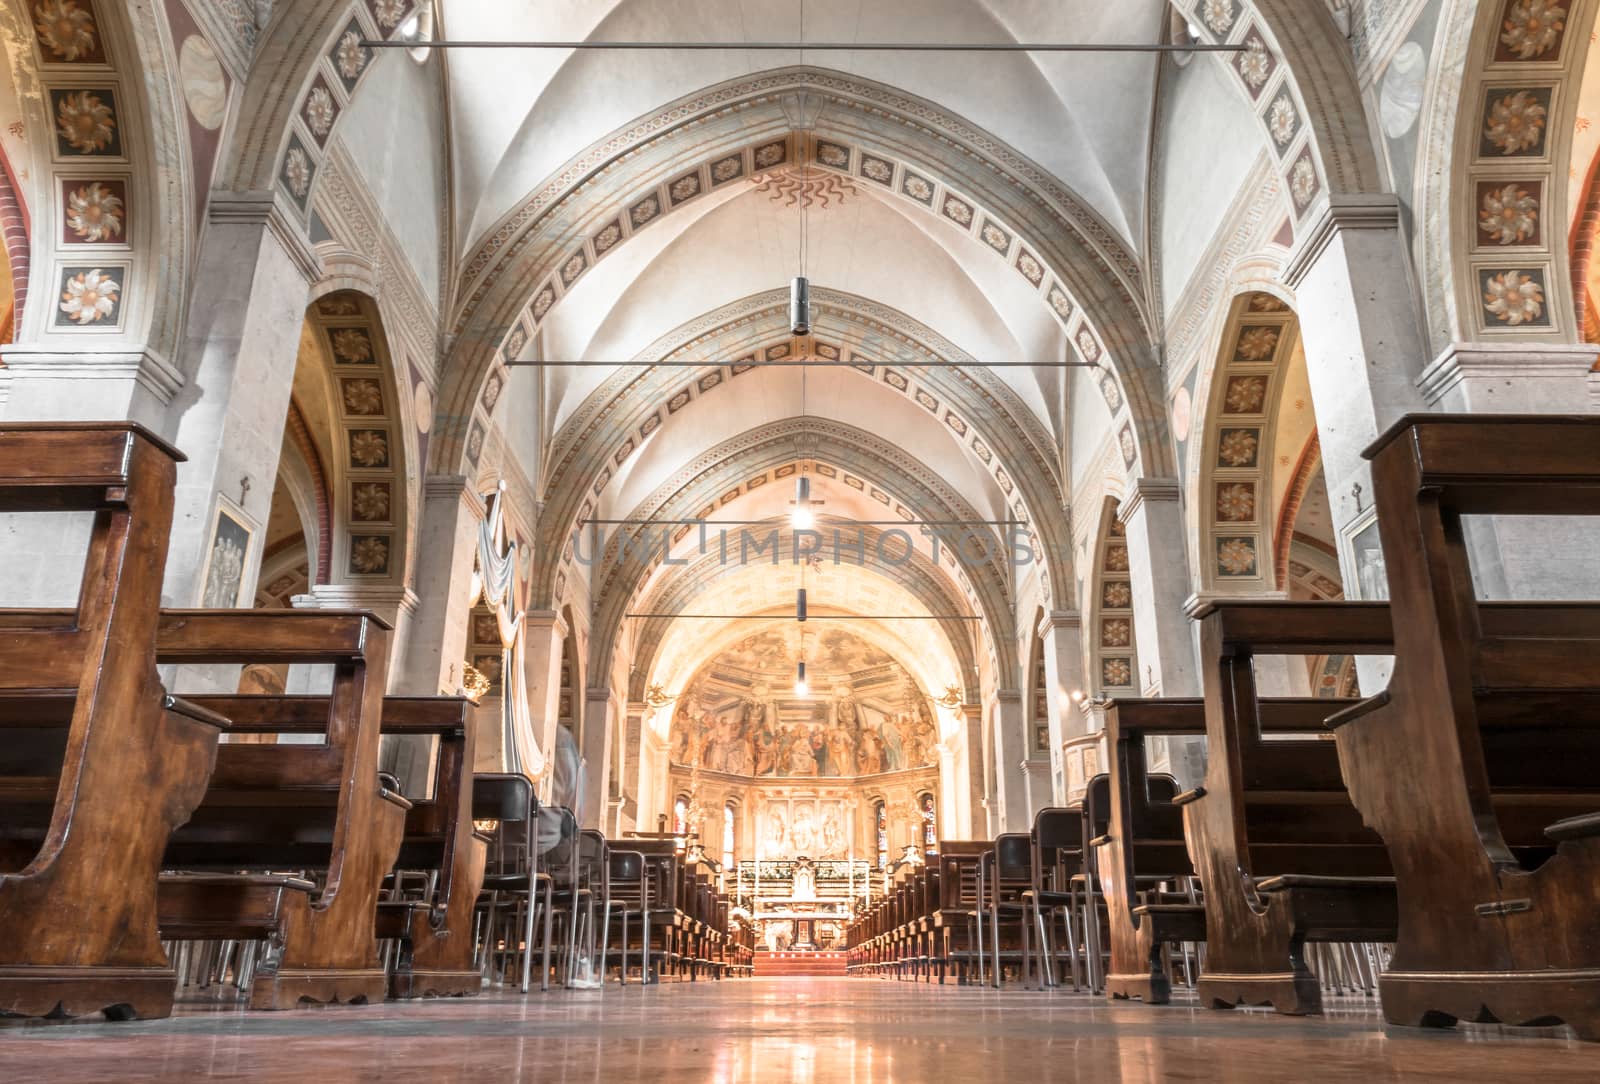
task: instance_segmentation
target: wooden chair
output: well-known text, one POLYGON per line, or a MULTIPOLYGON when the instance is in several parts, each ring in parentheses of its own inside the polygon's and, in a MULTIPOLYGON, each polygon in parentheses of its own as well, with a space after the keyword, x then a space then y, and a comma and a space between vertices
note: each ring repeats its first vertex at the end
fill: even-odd
POLYGON ((1238 1004, 1270 1004, 1281 1013, 1300 1014, 1321 1012, 1321 986, 1304 959, 1306 942, 1386 942, 1395 938, 1396 904, 1388 857, 1378 836, 1363 823, 1346 792, 1335 745, 1325 740, 1274 740, 1275 735, 1315 735, 1340 700, 1263 701, 1258 697, 1254 668, 1255 655, 1382 654, 1393 643, 1387 606, 1376 603, 1218 602, 1199 611, 1207 736, 1207 770, 1204 786, 1175 799, 1183 807, 1187 845, 1205 893, 1207 959, 1198 986, 1202 1004, 1225 1009, 1238 1004))
POLYGON ((1204 735, 1207 727, 1203 700, 1174 698, 1149 700, 1114 700, 1106 715, 1106 739, 1109 757, 1110 821, 1096 854, 1108 918, 1110 961, 1105 984, 1107 996, 1122 999, 1138 998, 1151 1005, 1170 1002, 1171 982, 1166 955, 1172 945, 1206 941, 1204 907, 1194 900, 1142 899, 1141 887, 1193 877, 1194 872, 1185 841, 1182 809, 1173 802, 1178 788, 1171 776, 1149 772, 1145 740, 1150 737, 1204 735))
POLYGON ((1395 668, 1387 691, 1331 721, 1354 802, 1386 843, 1398 882, 1400 925, 1394 960, 1380 982, 1385 1015, 1395 1024, 1450 1025, 1458 1019, 1522 1024, 1568 1022, 1585 1039, 1600 1040, 1600 700, 1600 603, 1480 603, 1474 593, 1463 515, 1600 515, 1600 419, 1590 416, 1412 415, 1401 420, 1369 448, 1394 617, 1395 668))
POLYGON ((156 886, 162 853, 173 830, 186 821, 204 793, 224 720, 167 696, 156 675, 155 640, 179 452, 138 425, 125 424, 0 425, 0 513, 93 512, 94 518, 77 607, 69 611, 0 611, 0 899, 0 1015, 69 1017, 101 1012, 114 1019, 165 1017, 171 1012, 177 978, 160 943, 156 918, 156 886))
POLYGON ((251 1008, 286 1010, 303 1002, 382 1002, 388 982, 378 957, 375 925, 379 892, 400 848, 411 803, 379 778, 378 757, 390 641, 389 626, 365 612, 232 610, 220 611, 175 610, 162 612, 157 633, 158 661, 179 664, 286 663, 327 664, 333 668, 333 692, 312 705, 296 705, 292 698, 264 697, 247 709, 250 698, 234 697, 225 701, 242 716, 232 729, 244 733, 313 734, 325 737, 320 744, 225 744, 219 748, 210 786, 189 824, 173 834, 162 865, 177 872, 161 878, 159 907, 162 936, 170 940, 267 939, 251 988, 251 1008), (279 874, 284 869, 315 871, 317 881, 279 874))

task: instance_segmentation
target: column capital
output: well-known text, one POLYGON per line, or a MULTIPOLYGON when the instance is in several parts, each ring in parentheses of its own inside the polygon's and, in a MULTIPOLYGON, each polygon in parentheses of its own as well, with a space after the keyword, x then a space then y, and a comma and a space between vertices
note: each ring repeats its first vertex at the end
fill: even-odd
POLYGON ((1183 612, 1186 617, 1192 618, 1201 610, 1212 603, 1230 601, 1286 601, 1289 597, 1286 591, 1241 590, 1236 593, 1212 591, 1198 592, 1189 596, 1183 604, 1183 612))
POLYGON ((1568 412, 1575 397, 1580 399, 1600 351, 1595 344, 1533 343, 1454 343, 1446 347, 1415 381, 1428 406, 1456 410, 1479 410, 1493 409, 1522 412, 1568 412), (1570 387, 1555 382, 1570 382, 1570 387))
POLYGON ((1331 244, 1344 230, 1398 230, 1400 225, 1400 207, 1397 197, 1391 194, 1352 195, 1344 194, 1332 196, 1317 218, 1304 233, 1301 243, 1284 269, 1282 279, 1289 287, 1297 290, 1331 244))
POLYGON ((524 624, 534 629, 550 629, 557 638, 563 638, 571 631, 563 615, 556 611, 540 611, 530 610, 523 613, 524 624))
POLYGON ((322 278, 321 265, 304 230, 276 193, 269 191, 234 192, 228 191, 211 192, 207 218, 214 223, 263 227, 272 234, 298 271, 308 286, 322 278))
POLYGON ((1145 502, 1175 502, 1179 500, 1181 489, 1180 482, 1176 478, 1142 477, 1134 480, 1131 492, 1124 498, 1119 509, 1118 518, 1124 524, 1128 524, 1145 502))
POLYGON ((1058 630, 1067 631, 1081 629, 1083 621, 1081 612, 1076 610, 1057 610, 1046 613, 1041 619, 1037 627, 1037 632, 1041 637, 1058 630))
MULTIPOLYGON (((168 405, 185 383, 181 372, 165 357, 147 348, 75 347, 71 350, 53 349, 37 343, 14 343, 0 347, 4 378, 9 383, 52 380, 87 380, 130 381, 145 389, 163 406, 168 405)), ((72 420, 82 420, 84 407, 83 397, 79 395, 59 400, 72 420)))
POLYGON ((339 584, 319 584, 312 587, 308 594, 294 596, 293 601, 296 609, 351 609, 370 610, 389 620, 400 613, 415 614, 419 604, 419 596, 410 587, 391 585, 339 584))
POLYGON ((1023 698, 1022 691, 1017 689, 1001 689, 996 691, 995 695, 997 702, 1003 705, 1010 704, 1020 704, 1023 698))

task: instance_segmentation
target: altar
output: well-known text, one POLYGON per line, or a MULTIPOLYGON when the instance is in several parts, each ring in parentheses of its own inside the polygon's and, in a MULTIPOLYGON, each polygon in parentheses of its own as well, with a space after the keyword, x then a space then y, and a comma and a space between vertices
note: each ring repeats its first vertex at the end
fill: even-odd
POLYGON ((756 928, 758 943, 770 951, 818 951, 839 945, 859 903, 864 908, 870 889, 870 868, 867 862, 817 861, 801 856, 793 860, 741 862, 738 879, 739 897, 745 904, 756 928))

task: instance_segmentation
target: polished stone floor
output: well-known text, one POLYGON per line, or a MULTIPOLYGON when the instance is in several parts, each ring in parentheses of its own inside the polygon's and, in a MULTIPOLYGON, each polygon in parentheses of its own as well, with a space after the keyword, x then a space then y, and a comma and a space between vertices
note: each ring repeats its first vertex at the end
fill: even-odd
POLYGON ((1382 1081, 1408 1079, 1447 1081, 1600 1081, 1600 1048, 1563 1038, 1560 1031, 1469 1028, 1453 1032, 1386 1031, 1374 1007, 1355 1001, 1319 1019, 1289 1019, 1255 1011, 1222 1013, 1181 1006, 1110 1005, 1086 996, 920 986, 873 980, 775 978, 521 997, 499 994, 468 1000, 263 1014, 188 1006, 172 1020, 123 1024, 34 1025, 0 1028, 0 1081, 172 1081, 198 1078, 261 1081, 341 1082, 694 1081, 785 1081, 884 1084, 938 1081, 1382 1081))

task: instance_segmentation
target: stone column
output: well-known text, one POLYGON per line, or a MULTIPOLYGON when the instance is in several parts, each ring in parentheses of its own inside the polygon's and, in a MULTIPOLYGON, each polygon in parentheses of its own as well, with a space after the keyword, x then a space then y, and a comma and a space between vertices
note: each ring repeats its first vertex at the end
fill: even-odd
POLYGON ((1029 755, 1026 715, 1022 692, 1014 689, 1004 689, 997 692, 993 738, 996 771, 995 820, 998 832, 1026 831, 1032 826, 1028 821, 1029 813, 1028 782, 1025 765, 1029 755))
POLYGON ((470 611, 468 596, 475 559, 479 525, 485 513, 484 504, 467 477, 455 475, 430 477, 425 481, 416 550, 415 575, 417 606, 398 673, 393 676, 394 692, 410 695, 454 694, 461 685, 466 657, 470 611))
POLYGON ((607 815, 612 811, 610 803, 611 754, 618 711, 616 700, 610 688, 587 689, 583 718, 581 750, 585 763, 585 786, 583 802, 583 827, 605 829, 607 815))
POLYGON ((989 792, 986 766, 989 760, 985 739, 987 729, 984 724, 985 711, 981 705, 968 703, 961 708, 963 727, 965 731, 964 750, 967 799, 971 839, 985 839, 993 836, 989 819, 989 792))
MULTIPOLYGON (((554 752, 559 707, 561 659, 564 639, 568 631, 566 624, 558 613, 551 611, 531 611, 525 614, 522 634, 524 638, 524 675, 528 698, 528 707, 540 749, 545 753, 549 765, 554 752)), ((548 772, 539 782, 539 795, 542 801, 549 801, 552 772, 548 772)))
MULTIPOLYGON (((194 279, 198 285, 190 307, 182 367, 188 383, 172 404, 173 421, 166 430, 189 460, 179 467, 175 518, 166 572, 164 602, 177 606, 202 604, 213 519, 223 500, 235 502, 255 532, 255 548, 268 521, 310 284, 318 277, 316 261, 301 230, 269 193, 214 193, 210 205, 210 221, 194 279)), ((248 606, 259 574, 259 557, 247 560, 238 597, 248 606)))
POLYGON ((1083 717, 1070 695, 1074 692, 1084 693, 1082 618, 1078 611, 1051 611, 1041 622, 1037 633, 1043 641, 1050 754, 1050 802, 1059 805, 1067 803, 1065 768, 1062 757, 1063 743, 1084 733, 1083 717))
POLYGON ((645 722, 650 713, 649 705, 638 701, 629 701, 626 707, 625 722, 621 742, 616 758, 616 811, 614 823, 608 832, 619 838, 629 831, 637 830, 641 803, 645 795, 640 788, 640 768, 642 759, 645 722))
POLYGON ((1121 503, 1119 517, 1125 527, 1134 592, 1135 638, 1140 674, 1136 677, 1146 696, 1200 696, 1194 633, 1184 607, 1190 591, 1178 481, 1166 478, 1142 478, 1135 481, 1132 491, 1121 503))
MULTIPOLYGON (((1599 347, 1591 344, 1455 343, 1445 350, 1422 374, 1417 384, 1429 408, 1445 412, 1559 413, 1594 413, 1589 391, 1599 347)), ((1594 561, 1594 524, 1581 517, 1475 517, 1464 524, 1472 551, 1474 576, 1480 597, 1510 599, 1579 599, 1600 597, 1600 569, 1594 561)))
MULTIPOLYGON (((1424 364, 1426 348, 1410 276, 1410 259, 1400 225, 1398 201, 1391 195, 1336 195, 1308 231, 1283 276, 1295 293, 1329 497, 1336 527, 1341 534, 1372 505, 1370 471, 1360 453, 1396 418, 1426 406, 1416 384, 1424 364)), ((1353 582, 1355 570, 1342 566, 1346 584, 1353 582)))

